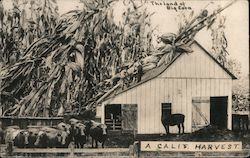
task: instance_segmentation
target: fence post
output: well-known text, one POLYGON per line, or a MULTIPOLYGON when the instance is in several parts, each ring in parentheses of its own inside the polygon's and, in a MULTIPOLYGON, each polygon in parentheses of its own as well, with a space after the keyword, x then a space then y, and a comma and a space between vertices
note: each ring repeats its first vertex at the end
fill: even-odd
POLYGON ((74 144, 75 146, 74 142, 71 142, 70 145, 70 152, 69 157, 72 158, 74 157, 74 144))
POLYGON ((12 156, 13 154, 13 141, 9 141, 7 145, 6 152, 8 156, 12 156))
POLYGON ((129 157, 134 157, 135 153, 135 148, 134 150, 135 146, 133 145, 129 145, 129 157))
POLYGON ((133 145, 133 151, 134 149, 133 153, 133 157, 135 158, 139 158, 140 156, 140 141, 135 141, 133 145))

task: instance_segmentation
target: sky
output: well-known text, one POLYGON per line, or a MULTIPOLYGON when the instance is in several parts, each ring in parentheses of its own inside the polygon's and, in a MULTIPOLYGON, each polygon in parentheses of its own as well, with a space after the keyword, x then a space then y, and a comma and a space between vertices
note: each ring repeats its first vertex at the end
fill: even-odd
MULTIPOLYGON (((228 43, 228 47, 227 49, 229 53, 229 58, 233 58, 240 62, 242 67, 242 71, 245 75, 249 74, 249 42, 248 44, 249 31, 248 2, 245 0, 238 0, 232 5, 221 13, 221 15, 226 17, 225 30, 225 34, 227 38, 228 43)), ((167 10, 165 5, 157 5, 153 3, 149 0, 147 4, 147 8, 149 12, 156 12, 152 17, 152 26, 158 26, 158 31, 160 34, 172 32, 173 33, 177 33, 178 25, 177 19, 180 12, 177 12, 173 10, 167 10)), ((228 4, 229 0, 223 1, 222 0, 218 1, 209 1, 205 0, 199 1, 190 0, 188 1, 176 1, 179 2, 185 2, 185 6, 193 9, 195 13, 200 13, 201 9, 205 8, 207 5, 207 10, 212 12, 216 8, 219 6, 224 6, 228 4)), ((211 37, 211 31, 204 29, 199 32, 195 38, 197 41, 209 51, 211 51, 212 42, 211 37)), ((121 3, 115 7, 117 12, 117 15, 119 18, 122 11, 122 3, 121 3)), ((155 2, 163 2, 163 0, 155 0, 155 2)), ((183 12, 189 14, 190 11, 183 12)), ((174 1, 165 1, 166 2, 176 2, 174 1)))
MULTIPOLYGON (((234 4, 222 12, 221 15, 226 17, 225 30, 225 34, 227 38, 228 44, 227 51, 230 53, 229 58, 235 59, 241 63, 242 71, 245 75, 249 74, 249 29, 248 0, 237 0, 234 4)), ((151 18, 152 26, 155 27, 157 26, 157 32, 159 35, 170 32, 175 33, 177 32, 178 25, 177 21, 180 11, 168 10, 165 5, 156 5, 156 3, 164 3, 176 2, 172 0, 147 0, 146 7, 148 12, 154 13, 151 18)), ((209 13, 220 6, 224 6, 229 3, 229 0, 216 0, 212 1, 204 0, 189 0, 187 1, 177 0, 178 3, 184 2, 185 6, 191 8, 196 14, 200 12, 205 6, 209 13)), ((60 14, 64 13, 70 10, 83 7, 79 0, 57 0, 58 5, 60 14)), ((199 32, 195 38, 199 43, 209 51, 211 51, 212 42, 211 39, 211 31, 204 29, 199 32)), ((121 20, 121 15, 126 7, 121 0, 119 0, 114 6, 114 18, 117 22, 121 20)), ((9 0, 5 0, 3 4, 8 5, 9 0)), ((189 14, 191 10, 186 10, 183 12, 189 14)))

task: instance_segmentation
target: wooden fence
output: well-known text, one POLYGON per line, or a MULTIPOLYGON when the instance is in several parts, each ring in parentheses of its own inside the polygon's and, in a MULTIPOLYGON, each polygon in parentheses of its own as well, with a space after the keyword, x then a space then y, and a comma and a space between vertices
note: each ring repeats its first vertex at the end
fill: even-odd
POLYGON ((232 152, 221 152, 189 151, 160 151, 162 152, 156 151, 140 151, 140 142, 135 142, 135 144, 130 146, 129 148, 105 148, 91 149, 87 148, 83 149, 76 149, 72 147, 70 148, 54 148, 40 149, 36 148, 32 149, 25 149, 13 148, 12 152, 9 152, 7 156, 12 156, 35 157, 61 157, 66 156, 70 158, 77 157, 89 157, 93 158, 98 157, 113 158, 111 157, 128 158, 137 158, 144 157, 142 158, 161 157, 219 157, 217 158, 222 157, 226 158, 231 157, 246 157, 250 155, 250 149, 243 149, 242 151, 232 152))
POLYGON ((116 131, 118 131, 122 129, 122 126, 121 121, 117 121, 114 119, 105 119, 105 124, 108 126, 109 130, 116 131))
POLYGON ((249 130, 250 128, 250 111, 249 113, 243 114, 233 114, 232 117, 232 129, 235 131, 240 131, 249 130))
POLYGON ((250 149, 242 149, 242 151, 232 152, 222 152, 188 151, 160 151, 162 152, 156 151, 141 151, 140 148, 140 141, 136 141, 135 143, 128 148, 101 148, 95 149, 89 148, 79 149, 75 149, 72 145, 68 148, 40 148, 22 149, 13 147, 11 143, 6 147, 5 145, 4 149, 5 151, 7 147, 7 153, 5 154, 1 154, 0 156, 5 157, 13 156, 13 157, 17 156, 28 157, 62 157, 66 156, 70 158, 77 157, 82 157, 86 158, 90 157, 92 158, 99 157, 97 158, 103 157, 108 158, 137 158, 144 157, 142 158, 161 157, 216 157, 222 157, 226 158, 231 157, 246 157, 250 155, 250 149))
POLYGON ((8 126, 11 126, 16 125, 23 129, 25 129, 29 126, 52 126, 57 124, 63 121, 63 117, 15 117, 3 116, 5 117, 0 117, 0 121, 2 125, 3 130, 4 129, 8 126))
POLYGON ((17 148, 13 146, 13 142, 10 142, 6 147, 5 145, 6 155, 4 156, 14 156, 33 157, 63 157, 61 156, 75 157, 79 156, 82 157, 86 157, 90 156, 93 157, 97 156, 114 157, 138 157, 134 154, 133 149, 133 147, 127 148, 97 148, 99 149, 94 148, 90 148, 76 149, 73 144, 70 144, 69 148, 17 148))

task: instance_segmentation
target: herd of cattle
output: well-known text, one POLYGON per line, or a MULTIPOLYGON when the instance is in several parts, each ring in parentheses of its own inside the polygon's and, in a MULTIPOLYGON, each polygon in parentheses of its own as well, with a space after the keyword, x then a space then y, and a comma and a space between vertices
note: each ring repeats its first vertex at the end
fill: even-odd
POLYGON ((104 144, 107 137, 107 125, 99 123, 92 120, 82 121, 72 118, 66 123, 62 122, 55 126, 51 127, 46 126, 42 127, 31 126, 26 129, 21 129, 17 126, 11 126, 7 127, 5 131, 1 132, 3 133, 1 137, 2 141, 6 143, 13 142, 15 147, 22 148, 55 148, 53 147, 62 148, 67 148, 72 141, 76 148, 83 148, 87 142, 89 137, 93 138, 92 139, 92 147, 94 147, 94 142, 97 149, 99 141, 104 149, 104 144))

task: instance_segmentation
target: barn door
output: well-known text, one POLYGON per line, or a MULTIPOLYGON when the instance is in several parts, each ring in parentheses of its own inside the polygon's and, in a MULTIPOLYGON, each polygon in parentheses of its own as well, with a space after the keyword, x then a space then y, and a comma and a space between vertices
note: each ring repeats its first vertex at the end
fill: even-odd
POLYGON ((210 98, 208 97, 194 97, 192 100, 192 131, 195 131, 200 129, 208 125, 209 125, 210 117, 210 98))
POLYGON ((228 97, 211 97, 211 108, 210 112, 211 118, 210 116, 211 125, 214 125, 220 128, 225 129, 227 128, 227 115, 228 97))
POLYGON ((122 107, 122 130, 126 132, 137 132, 137 105, 135 104, 123 104, 122 107))

